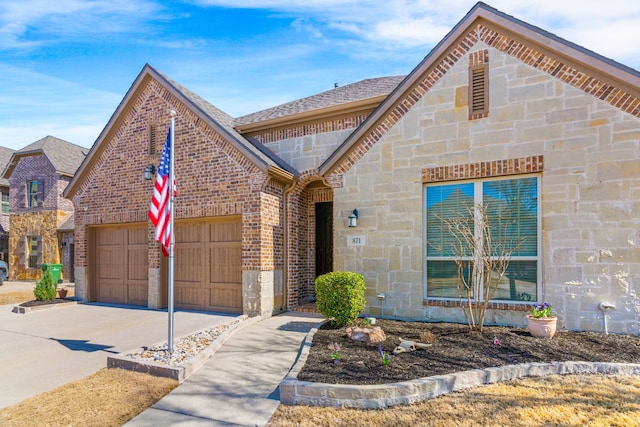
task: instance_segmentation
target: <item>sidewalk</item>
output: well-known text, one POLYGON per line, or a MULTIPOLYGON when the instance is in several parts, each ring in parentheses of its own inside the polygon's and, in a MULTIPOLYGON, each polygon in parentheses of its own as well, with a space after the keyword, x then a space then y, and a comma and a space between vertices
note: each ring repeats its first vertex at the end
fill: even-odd
POLYGON ((133 427, 176 425, 195 426, 265 426, 279 404, 278 385, 294 364, 307 332, 322 321, 321 315, 308 313, 284 313, 261 321, 238 332, 194 375, 150 408, 124 426, 133 427))

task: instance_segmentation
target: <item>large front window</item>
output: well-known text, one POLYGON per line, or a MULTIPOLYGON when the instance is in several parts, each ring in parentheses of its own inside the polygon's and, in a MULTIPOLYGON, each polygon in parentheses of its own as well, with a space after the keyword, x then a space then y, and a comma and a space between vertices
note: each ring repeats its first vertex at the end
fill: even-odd
POLYGON ((451 299, 463 296, 460 274, 469 276, 470 265, 479 261, 479 254, 474 252, 473 245, 461 245, 451 227, 454 222, 474 231, 477 238, 483 228, 477 206, 484 206, 489 223, 484 225, 490 231, 483 244, 501 243, 496 250, 511 252, 509 266, 499 282, 492 300, 532 302, 537 300, 539 285, 539 245, 538 178, 534 176, 529 177, 470 181, 439 185, 426 186, 426 272, 426 298, 451 299))

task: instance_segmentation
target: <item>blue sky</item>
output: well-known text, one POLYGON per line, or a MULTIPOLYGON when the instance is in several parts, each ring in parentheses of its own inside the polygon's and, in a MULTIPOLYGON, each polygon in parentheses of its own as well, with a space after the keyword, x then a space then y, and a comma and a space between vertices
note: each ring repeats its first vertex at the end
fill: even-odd
MULTIPOLYGON (((19 149, 47 135, 52 135, 86 147, 91 146, 144 65, 148 63, 234 117, 333 88, 334 83, 348 84, 365 78, 408 74, 475 4, 474 0, 295 0, 291 1, 257 0, 1 0, 0 8, 0 145, 19 149)), ((604 3, 600 0, 486 0, 487 4, 633 68, 640 69, 640 1, 635 0, 615 0, 604 3)))

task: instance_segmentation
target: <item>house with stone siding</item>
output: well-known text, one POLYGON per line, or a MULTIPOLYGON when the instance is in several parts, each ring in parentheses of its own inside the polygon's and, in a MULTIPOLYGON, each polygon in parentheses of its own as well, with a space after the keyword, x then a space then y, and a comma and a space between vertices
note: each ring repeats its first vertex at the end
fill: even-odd
POLYGON ((42 276, 42 263, 63 264, 62 279, 68 280, 73 278, 73 227, 64 227, 65 220, 73 216, 74 208, 71 200, 64 198, 62 194, 85 157, 88 149, 51 136, 47 136, 13 153, 4 170, 2 178, 9 182, 8 208, 10 212, 9 220, 10 230, 8 252, 9 277, 13 280, 35 280, 42 276))
POLYGON ((490 304, 486 323, 522 325, 532 302, 551 302, 564 329, 602 331, 606 313, 609 331, 638 334, 640 270, 640 73, 479 2, 408 76, 370 79, 234 119, 149 65, 143 68, 63 195, 75 204, 76 294, 83 299, 161 308, 167 305, 166 264, 146 216, 154 181, 145 181, 141 174, 147 166, 158 164, 172 110, 176 110, 175 159, 178 194, 175 207, 175 303, 177 308, 232 312, 266 316, 296 308, 313 297, 314 277, 328 271, 356 271, 366 276, 366 314, 412 320, 464 322, 451 243, 453 236, 443 224, 443 218, 487 205, 491 220, 509 241, 520 242, 490 304), (616 306, 605 313, 598 308, 602 302, 616 306))

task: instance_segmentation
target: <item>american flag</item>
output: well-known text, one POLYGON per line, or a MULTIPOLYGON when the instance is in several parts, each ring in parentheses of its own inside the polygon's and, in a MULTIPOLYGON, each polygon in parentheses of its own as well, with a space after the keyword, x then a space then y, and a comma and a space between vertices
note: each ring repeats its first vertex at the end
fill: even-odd
MULTIPOLYGON (((153 194, 148 213, 148 215, 155 228, 155 239, 161 243, 164 256, 169 256, 171 232, 170 185, 171 135, 172 130, 170 127, 162 154, 160 163, 158 169, 153 194)), ((175 182, 173 179, 173 190, 175 196, 175 182)))

